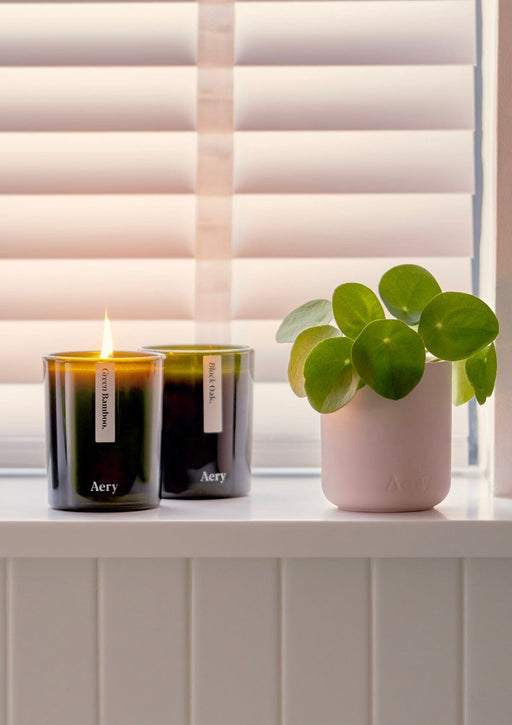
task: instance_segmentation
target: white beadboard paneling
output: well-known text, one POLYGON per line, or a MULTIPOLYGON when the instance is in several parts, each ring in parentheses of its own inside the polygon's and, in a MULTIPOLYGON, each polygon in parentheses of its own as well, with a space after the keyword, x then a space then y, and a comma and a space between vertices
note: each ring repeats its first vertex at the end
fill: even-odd
POLYGON ((102 195, 44 195, 6 195, 0 198, 0 257, 13 258, 71 258, 118 257, 131 258, 172 257, 194 257, 196 198, 192 195, 135 194, 123 195, 108 194, 102 195))
POLYGON ((100 610, 99 617, 101 641, 100 651, 101 671, 100 698, 101 722, 110 725, 182 725, 188 721, 188 675, 189 671, 188 650, 188 562, 183 559, 106 559, 100 562, 100 610))
POLYGON ((471 256, 473 243, 472 198, 470 194, 404 194, 278 194, 238 194, 233 197, 233 257, 321 257, 410 256, 415 254, 415 249, 428 250, 432 256, 471 256))
POLYGON ((201 559, 194 562, 192 590, 192 721, 194 725, 274 725, 280 721, 280 602, 279 561, 274 559, 201 559))
POLYGON ((10 653, 7 649, 8 645, 8 629, 9 621, 7 593, 8 582, 7 581, 7 569, 10 563, 5 559, 0 559, 0 725, 7 725, 10 717, 10 703, 8 700, 8 674, 7 675, 10 659, 10 653))
POLYGON ((370 602, 370 565, 367 559, 285 559, 283 563, 283 719, 284 725, 355 725, 368 723, 370 712, 369 704, 371 679, 370 644, 371 607, 370 602))
POLYGON ((28 260, 4 259, 0 268, 0 319, 21 320, 99 319, 107 305, 111 319, 192 319, 194 314, 194 303, 195 261, 191 259, 101 259, 28 260))
POLYGON ((132 67, 128 68, 96 67, 83 68, 79 67, 15 67, 0 69, 0 96, 2 100, 2 114, 0 118, 0 131, 115 131, 144 130, 148 131, 193 130, 195 126, 197 70, 191 67, 132 67))
POLYGON ((432 193, 472 193, 474 189, 473 132, 465 130, 438 131, 297 131, 293 133, 281 131, 239 131, 234 134, 234 164, 233 187, 236 193, 432 193))
POLYGON ((196 167, 196 135, 194 131, 172 132, 157 132, 74 132, 61 133, 43 132, 10 132, 0 135, 0 193, 56 193, 190 193, 194 191, 196 167))
POLYGON ((92 559, 14 559, 12 563, 11 598, 12 725, 89 725, 98 721, 97 702, 96 579, 96 561, 92 559))
POLYGON ((460 561, 453 559, 414 559, 374 560, 374 692, 374 717, 376 725, 442 725, 462 722, 462 670, 461 655, 462 633, 462 582, 460 561))
MULTIPOLYGON (((327 259, 234 259, 232 263, 233 273, 233 287, 232 294, 234 319, 258 319, 279 320, 296 307, 311 299, 331 297, 335 288, 343 282, 356 281, 367 285, 376 290, 381 276, 389 267, 411 261, 410 258, 387 258, 361 259, 355 258, 327 259)), ((417 257, 412 261, 429 269, 444 290, 471 292, 471 260, 450 257, 440 258, 417 257)))
POLYGON ((42 66, 63 65, 171 65, 194 64, 196 59, 197 10, 195 2, 144 2, 124 3, 122 7, 116 2, 33 3, 3 2, 0 7, 0 65, 38 65, 42 66))
POLYGON ((310 130, 397 129, 472 129, 474 125, 474 72, 471 66, 416 66, 268 67, 236 67, 234 73, 234 125, 237 130, 310 130))
POLYGON ((360 2, 356 0, 339 2, 236 2, 235 60, 240 65, 254 65, 408 63, 475 63, 475 20, 474 3, 446 0, 428 2, 376 1, 360 2), (313 32, 316 42, 310 41, 313 32))
POLYGON ((510 674, 512 670, 512 559, 471 559, 466 562, 466 701, 466 721, 468 725, 502 725, 511 721, 512 715, 512 692, 510 684, 510 674))

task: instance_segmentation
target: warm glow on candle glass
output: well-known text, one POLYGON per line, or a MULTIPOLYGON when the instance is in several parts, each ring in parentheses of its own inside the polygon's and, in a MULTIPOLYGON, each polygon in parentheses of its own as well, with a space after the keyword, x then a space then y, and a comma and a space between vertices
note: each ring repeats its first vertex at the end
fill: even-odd
POLYGON ((113 343, 112 331, 110 321, 107 314, 107 311, 105 310, 104 326, 102 347, 100 356, 102 358, 106 358, 111 356, 114 348, 113 343))

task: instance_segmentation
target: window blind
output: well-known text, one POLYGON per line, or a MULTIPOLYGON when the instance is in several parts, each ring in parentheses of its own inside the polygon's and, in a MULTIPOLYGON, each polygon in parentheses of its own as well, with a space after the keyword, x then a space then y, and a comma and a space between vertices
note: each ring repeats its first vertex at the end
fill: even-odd
MULTIPOLYGON (((41 354, 65 349, 98 348, 104 308, 107 304, 118 350, 154 343, 200 341, 250 343, 256 348, 254 460, 255 466, 313 466, 319 464, 319 417, 292 394, 286 382, 288 349, 273 342, 280 318, 310 297, 327 297, 342 281, 357 280, 375 287, 382 272, 393 264, 412 260, 431 268, 444 288, 470 291, 473 248, 475 0, 209 0, 176 2, 0 2, 0 335, 0 398, 2 405, 0 463, 7 465, 43 464, 43 414, 41 400, 41 354)), ((465 417, 456 413, 460 461, 464 457, 465 417)))

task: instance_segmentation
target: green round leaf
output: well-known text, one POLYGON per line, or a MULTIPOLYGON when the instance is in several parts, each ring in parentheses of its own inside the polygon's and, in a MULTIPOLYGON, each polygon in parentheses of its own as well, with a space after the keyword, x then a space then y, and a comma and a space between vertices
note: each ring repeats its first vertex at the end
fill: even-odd
POLYGON ((365 285, 357 283, 346 283, 337 287, 333 295, 332 306, 335 320, 343 334, 354 340, 368 323, 372 321, 385 318, 384 311, 380 302, 374 292, 365 285))
POLYGON ((332 306, 330 300, 320 299, 307 302, 295 309, 286 316, 281 323, 276 333, 276 342, 293 342, 299 333, 308 328, 329 323, 332 317, 332 306))
POLYGON ((486 398, 491 396, 493 391, 496 378, 497 368, 497 361, 496 350, 493 343, 465 361, 465 369, 467 377, 474 390, 477 401, 481 405, 485 402, 486 398))
POLYGON ((499 324, 495 315, 488 305, 478 298, 470 294, 455 292, 446 292, 438 295, 426 306, 421 315, 418 331, 424 341, 426 348, 438 358, 452 361, 465 359, 475 354, 494 340, 499 331, 499 324))
POLYGON ((467 402, 473 398, 475 394, 475 390, 469 381, 466 372, 465 366, 466 360, 452 362, 452 402, 455 406, 459 406, 467 402))
POLYGON ((430 300, 441 292, 441 288, 431 273, 423 267, 412 264, 404 264, 392 268, 383 275, 379 284, 379 293, 386 307, 393 316, 409 325, 414 325, 419 321, 421 313, 430 300))
POLYGON ((306 397, 306 392, 304 386, 304 366, 306 359, 313 348, 320 342, 325 339, 342 336, 340 332, 336 327, 328 325, 323 325, 310 328, 300 333, 295 340, 291 350, 288 371, 288 378, 293 392, 299 397, 306 397))
POLYGON ((357 392, 359 379, 355 373, 351 361, 351 352, 352 342, 346 337, 335 337, 321 342, 309 353, 304 366, 305 388, 308 399, 314 409, 321 413, 332 413, 347 404, 357 392))
POLYGON ((354 343, 352 350, 352 362, 357 373, 373 390, 383 397, 396 400, 406 396, 418 383, 423 375, 425 363, 425 352, 423 343, 418 334, 400 320, 379 320, 370 323, 361 333, 354 343))

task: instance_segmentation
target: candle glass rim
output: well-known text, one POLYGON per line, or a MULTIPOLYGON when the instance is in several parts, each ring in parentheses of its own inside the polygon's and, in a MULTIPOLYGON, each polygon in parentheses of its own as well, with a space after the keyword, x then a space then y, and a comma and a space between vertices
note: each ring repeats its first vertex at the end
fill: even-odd
POLYGON ((169 344, 165 345, 150 345, 139 348, 143 351, 155 351, 165 354, 188 355, 192 354, 197 355, 226 354, 240 354, 253 352, 255 349, 248 345, 242 345, 226 344, 222 345, 214 344, 169 344))
POLYGON ((143 363, 151 360, 155 361, 165 359, 165 355, 156 351, 114 351, 113 354, 107 357, 101 357, 101 351, 72 351, 44 354, 43 359, 47 361, 64 362, 86 362, 90 363, 95 362, 114 362, 117 364, 122 364, 127 363, 132 364, 143 363))

